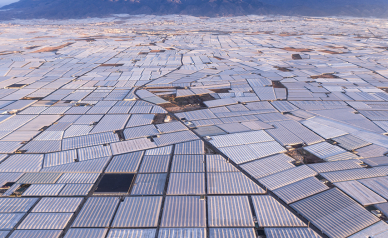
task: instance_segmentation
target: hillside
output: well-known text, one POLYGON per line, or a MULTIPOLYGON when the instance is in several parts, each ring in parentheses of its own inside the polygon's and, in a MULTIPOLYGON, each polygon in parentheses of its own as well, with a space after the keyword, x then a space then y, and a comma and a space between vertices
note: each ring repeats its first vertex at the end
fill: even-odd
POLYGON ((0 16, 1 19, 12 18, 46 18, 59 19, 74 18, 97 17, 120 13, 135 14, 153 14, 157 15, 174 14, 185 14, 197 16, 233 16, 255 14, 270 14, 293 15, 320 16, 330 16, 379 17, 388 17, 388 1, 380 0, 326 0, 322 1, 318 0, 217 0, 86 0, 82 1, 76 0, 22 0, 18 2, 3 7, 0 16))

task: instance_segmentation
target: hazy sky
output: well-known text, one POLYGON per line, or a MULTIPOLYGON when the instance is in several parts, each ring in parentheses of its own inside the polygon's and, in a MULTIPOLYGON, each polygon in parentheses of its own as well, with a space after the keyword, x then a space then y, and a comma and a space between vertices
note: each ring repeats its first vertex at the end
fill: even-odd
POLYGON ((20 0, 0 0, 0 7, 1 7, 5 5, 7 5, 11 3, 19 1, 20 0))

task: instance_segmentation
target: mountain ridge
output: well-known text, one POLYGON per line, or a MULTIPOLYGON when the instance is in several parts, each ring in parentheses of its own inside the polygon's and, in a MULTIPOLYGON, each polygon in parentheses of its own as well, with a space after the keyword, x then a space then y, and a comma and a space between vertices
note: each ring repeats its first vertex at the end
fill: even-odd
POLYGON ((36 18, 61 19, 72 18, 101 17, 111 14, 152 14, 156 15, 179 14, 184 14, 196 16, 207 16, 211 17, 224 16, 236 16, 254 14, 263 15, 267 14, 284 15, 326 16, 380 17, 381 18, 388 18, 388 1, 378 0, 296 0, 289 1, 285 0, 85 0, 81 1, 77 0, 19 0, 21 1, 2 7, 1 10, 0 19, 15 18, 27 19, 36 18))

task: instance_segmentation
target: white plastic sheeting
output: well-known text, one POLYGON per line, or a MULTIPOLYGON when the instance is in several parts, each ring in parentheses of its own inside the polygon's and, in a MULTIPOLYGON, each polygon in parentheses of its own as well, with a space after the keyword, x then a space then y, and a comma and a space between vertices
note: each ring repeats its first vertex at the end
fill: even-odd
POLYGON ((119 139, 117 135, 112 132, 103 132, 105 133, 100 133, 75 137, 66 138, 62 140, 62 150, 65 150, 84 147, 110 143, 119 141, 119 139))
POLYGON ((239 172, 239 170, 230 163, 224 158, 220 155, 206 155, 206 164, 207 172, 239 172))
POLYGON ((310 177, 294 183, 285 186, 274 190, 272 191, 285 202, 288 204, 297 201, 315 194, 326 190, 330 189, 315 177, 310 177))
POLYGON ((177 144, 175 147, 175 149, 174 154, 178 155, 179 154, 205 154, 204 143, 202 140, 195 140, 197 141, 193 141, 177 144))
POLYGON ((58 238, 62 232, 62 230, 15 230, 10 236, 10 237, 15 238, 25 237, 28 238, 32 237, 51 238, 58 238))
POLYGON ((252 196, 252 200, 255 211, 257 217, 258 225, 261 227, 280 227, 284 226, 291 227, 296 227, 307 226, 306 224, 293 214, 287 209, 272 197, 267 195, 261 196, 252 196))
POLYGON ((81 198, 54 198, 44 197, 46 198, 42 198, 32 211, 33 212, 45 212, 43 213, 55 212, 59 213, 66 212, 75 212, 78 207, 83 199, 81 198))
POLYGON ((68 183, 72 184, 81 183, 88 183, 92 184, 95 183, 100 174, 98 173, 64 173, 57 182, 58 183, 68 183))
POLYGON ((74 172, 72 173, 81 172, 89 172, 93 173, 102 172, 110 158, 111 157, 103 157, 105 158, 101 158, 73 163, 57 166, 46 168, 43 169, 42 172, 74 172))
POLYGON ((156 127, 153 125, 147 125, 143 126, 140 126, 136 127, 128 128, 123 131, 125 139, 127 140, 137 138, 151 136, 160 134, 156 127))
POLYGON ((73 214, 74 213, 31 213, 27 215, 27 216, 23 221, 18 227, 18 229, 64 229, 66 225, 69 221, 73 214))
POLYGON ((113 157, 107 168, 104 172, 111 173, 122 173, 124 172, 129 173, 136 172, 140 164, 140 163, 143 153, 141 150, 140 152, 136 152, 127 154, 118 155, 113 157))
POLYGON ((254 225, 252 214, 247 196, 208 196, 208 203, 209 225, 211 227, 253 227, 254 225))
POLYGON ((88 147, 77 149, 78 157, 79 157, 79 161, 91 160, 92 159, 106 157, 112 155, 112 153, 110 147, 111 146, 103 145, 98 145, 96 146, 88 147))
POLYGON ((171 172, 204 172, 205 163, 205 159, 204 155, 175 155, 172 161, 171 172))
POLYGON ((292 237, 305 238, 321 238, 321 236, 319 235, 311 229, 309 228, 265 228, 265 233, 267 238, 288 238, 292 237))
POLYGON ((272 190, 288 185, 306 178, 315 176, 317 173, 306 165, 302 165, 302 166, 292 168, 260 179, 258 181, 268 188, 272 190))
POLYGON ((240 172, 228 172, 224 173, 208 173, 207 182, 207 189, 209 194, 255 194, 264 193, 265 191, 259 186, 252 181, 246 176, 240 172))
POLYGON ((261 130, 261 131, 246 132, 227 135, 213 136, 211 141, 210 141, 214 146, 219 147, 233 146, 247 144, 257 143, 271 141, 274 139, 268 135, 265 131, 261 130))
POLYGON ((239 164, 251 161, 255 159, 262 158, 271 155, 284 152, 286 151, 278 142, 274 141, 266 142, 246 145, 236 146, 225 147, 219 148, 222 152, 236 163, 239 164))
POLYGON ((120 205, 118 209, 112 224, 112 227, 157 227, 158 223, 159 215, 162 202, 162 197, 127 197, 120 205))
POLYGON ((331 189, 315 195, 292 204, 291 205, 295 210, 330 237, 346 237, 367 227, 379 221, 379 219, 360 205, 337 189, 331 189))
POLYGON ((295 167, 292 163, 294 159, 284 154, 278 154, 276 155, 275 155, 264 158, 243 164, 240 166, 245 170, 249 173, 249 174, 257 179, 273 174, 279 172, 295 167))
POLYGON ((346 152, 345 150, 337 146, 331 144, 327 142, 323 142, 316 144, 305 147, 304 148, 304 149, 322 159, 325 159, 332 156, 340 154, 346 152))
POLYGON ((162 195, 164 190, 166 181, 167 175, 166 173, 156 173, 152 174, 139 174, 136 176, 136 180, 134 184, 131 193, 131 195, 162 195))
POLYGON ((353 238, 372 237, 386 237, 388 234, 388 224, 383 221, 381 221, 374 224, 363 230, 362 230, 351 236, 349 236, 349 238, 353 238))
POLYGON ((367 142, 363 140, 352 135, 346 135, 338 137, 332 139, 338 143, 339 143, 339 146, 347 150, 354 150, 359 148, 364 147, 371 144, 370 142, 367 142))
POLYGON ((157 127, 160 132, 165 133, 177 132, 178 131, 188 130, 187 127, 180 122, 179 121, 175 121, 175 122, 166 123, 162 124, 158 124, 157 127))
POLYGON ((102 228, 73 228, 69 229, 65 236, 65 238, 77 238, 88 237, 101 238, 105 238, 106 235, 108 231, 108 229, 102 228))
POLYGON ((254 228, 210 228, 210 233, 209 237, 212 238, 233 238, 237 237, 246 238, 256 238, 256 233, 254 228))
POLYGON ((206 215, 205 200, 203 200, 198 196, 166 196, 165 203, 163 211, 162 220, 160 226, 163 227, 206 227, 206 215))
POLYGON ((45 184, 54 183, 60 178, 62 174, 60 173, 26 173, 16 182, 20 183, 29 184, 37 184, 37 183, 41 184, 45 184))
POLYGON ((347 194, 354 199, 364 206, 366 206, 378 203, 382 203, 386 202, 386 200, 363 185, 357 181, 344 181, 346 182, 342 182, 334 183, 335 187, 336 186, 347 194))
POLYGON ((139 172, 142 173, 148 173, 167 172, 168 170, 169 163, 170 159, 170 156, 168 155, 161 155, 159 156, 144 156, 139 172))
POLYGON ((12 155, 5 161, 0 164, 0 172, 39 172, 42 167, 43 157, 43 155, 37 154, 22 154, 18 155, 12 155))
POLYGON ((170 173, 168 189, 167 190, 167 194, 170 195, 194 195, 205 194, 205 174, 203 173, 170 173))
POLYGON ((59 195, 62 196, 86 196, 90 190, 92 188, 93 184, 66 184, 64 188, 62 190, 59 195))
POLYGON ((135 151, 148 149, 157 147, 157 145, 153 142, 146 138, 140 138, 142 139, 137 139, 125 141, 114 143, 111 144, 111 147, 113 155, 121 154, 135 151))
POLYGON ((314 121, 308 120, 304 121, 303 120, 302 124, 321 136, 326 139, 328 139, 340 136, 347 134, 348 133, 339 129, 328 126, 314 121))
POLYGON ((308 166, 319 173, 337 171, 342 170, 353 169, 362 168, 360 165, 360 161, 358 160, 347 160, 343 161, 337 161, 325 163, 323 163, 309 164, 308 166))
POLYGON ((77 151, 75 150, 66 150, 68 151, 64 151, 53 153, 45 154, 44 162, 43 166, 46 167, 58 166, 59 165, 66 164, 74 162, 75 159, 77 159, 77 151))
POLYGON ((5 230, 12 230, 21 219, 23 218, 24 214, 25 213, 0 213, 0 220, 2 221, 0 225, 0 229, 5 230))
POLYGON ((115 197, 90 197, 86 202, 82 208, 76 219, 72 225, 72 227, 105 227, 109 226, 111 219, 112 219, 119 202, 119 198, 115 197))
POLYGON ((190 141, 198 139, 198 138, 193 132, 189 131, 179 131, 181 132, 176 132, 165 134, 163 134, 154 139, 155 142, 157 146, 162 146, 174 144, 183 142, 190 141))
POLYGON ((161 228, 159 231, 158 237, 161 238, 179 238, 183 237, 198 238, 206 238, 207 236, 207 234, 206 229, 202 228, 161 228))
POLYGON ((171 153, 172 149, 172 145, 168 146, 166 146, 153 149, 147 150, 146 149, 145 155, 169 155, 171 153))
POLYGON ((66 184, 33 184, 21 195, 24 196, 54 196, 58 195, 65 185, 66 184))
POLYGON ((13 212, 20 213, 26 212, 39 200, 36 198, 0 198, 0 212, 3 213, 9 213, 13 212))
POLYGON ((154 238, 156 234, 156 229, 111 229, 108 234, 107 237, 108 238, 119 238, 117 237, 124 238, 154 238))
POLYGON ((319 174, 321 175, 328 180, 333 183, 335 182, 339 182, 352 180, 370 178, 375 177, 384 176, 388 175, 388 172, 384 170, 385 168, 379 169, 382 167, 374 167, 376 168, 372 168, 366 169, 368 168, 353 169, 340 171, 336 171, 323 173, 319 174))
POLYGON ((373 191, 386 199, 388 199, 388 177, 376 177, 378 178, 373 178, 358 180, 358 182, 359 182, 367 187, 373 191))

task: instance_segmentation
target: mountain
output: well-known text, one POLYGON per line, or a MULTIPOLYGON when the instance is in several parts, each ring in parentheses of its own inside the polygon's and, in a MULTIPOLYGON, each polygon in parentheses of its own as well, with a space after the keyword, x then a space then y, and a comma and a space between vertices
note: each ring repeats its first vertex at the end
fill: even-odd
POLYGON ((254 14, 271 14, 294 15, 319 16, 344 16, 367 17, 371 16, 376 17, 388 17, 388 0, 19 0, 21 1, 2 7, 0 13, 0 18, 4 19, 9 18, 43 18, 56 19, 98 17, 121 13, 134 14, 154 14, 158 15, 173 14, 187 14, 197 16, 230 16, 254 14))

